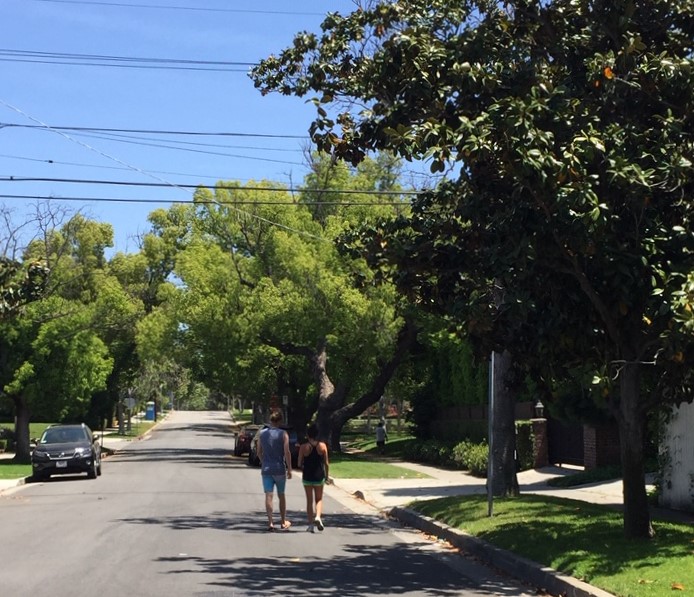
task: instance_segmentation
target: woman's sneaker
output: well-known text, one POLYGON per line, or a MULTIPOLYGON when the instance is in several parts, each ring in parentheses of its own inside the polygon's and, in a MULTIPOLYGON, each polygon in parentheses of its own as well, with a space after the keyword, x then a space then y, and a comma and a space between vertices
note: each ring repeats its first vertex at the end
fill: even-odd
POLYGON ((313 533, 315 532, 314 527, 314 525, 309 525, 306 530, 307 530, 307 532, 313 533))
POLYGON ((316 518, 315 520, 315 524, 319 531, 323 531, 324 530, 324 526, 321 519, 320 518, 316 518))

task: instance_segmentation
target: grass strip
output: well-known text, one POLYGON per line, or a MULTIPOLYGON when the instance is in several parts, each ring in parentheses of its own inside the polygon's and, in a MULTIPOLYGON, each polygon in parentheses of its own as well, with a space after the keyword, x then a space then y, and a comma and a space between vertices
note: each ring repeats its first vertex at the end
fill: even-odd
POLYGON ((2 458, 0 461, 0 479, 19 479, 32 475, 32 468, 30 464, 16 464, 9 458, 2 458))
POLYGON ((393 479, 430 478, 425 474, 393 464, 381 461, 371 460, 362 456, 348 453, 334 453, 330 455, 330 475, 333 477, 347 479, 393 479))
POLYGON ((557 477, 548 480, 548 485, 560 488, 573 487, 593 483, 620 479, 622 475, 621 466, 607 466, 585 471, 577 472, 573 474, 565 476, 557 477))
POLYGON ((694 591, 694 529, 692 525, 655 521, 656 537, 649 541, 628 540, 624 537, 622 513, 610 508, 574 500, 528 494, 515 498, 495 499, 492 518, 488 516, 487 496, 457 496, 413 503, 413 509, 497 546, 596 586, 621 597, 641 597, 661 595, 672 595, 673 591, 694 591))

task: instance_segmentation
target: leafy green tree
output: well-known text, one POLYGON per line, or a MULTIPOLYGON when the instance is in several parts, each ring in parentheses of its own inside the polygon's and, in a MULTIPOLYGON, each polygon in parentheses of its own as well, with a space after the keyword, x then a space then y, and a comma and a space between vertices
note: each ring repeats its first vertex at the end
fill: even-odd
POLYGON ((101 426, 106 421, 111 421, 114 411, 118 411, 118 405, 127 393, 127 388, 132 386, 134 378, 140 367, 135 341, 138 322, 145 316, 145 304, 139 297, 136 291, 117 275, 118 271, 113 262, 118 263, 117 255, 101 275, 102 280, 99 284, 99 291, 90 306, 93 310, 92 329, 107 346, 112 360, 112 366, 105 389, 93 395, 91 407, 86 419, 90 424, 101 426))
POLYGON ((387 149, 407 159, 428 158, 432 172, 447 172, 449 180, 415 202, 411 217, 378 225, 358 243, 373 262, 399 267, 398 284, 425 305, 434 305, 459 318, 486 350, 507 349, 549 388, 558 380, 592 385, 595 396, 616 418, 620 432, 624 493, 624 523, 627 536, 645 538, 652 535, 644 482, 643 433, 647 416, 662 404, 692 399, 694 344, 691 327, 691 273, 694 268, 692 225, 694 72, 692 61, 694 6, 689 0, 508 1, 405 0, 375 3, 344 17, 331 13, 323 23, 321 35, 299 34, 289 49, 262 62, 252 74, 261 91, 313 95, 318 112, 310 131, 318 147, 355 164, 373 149, 387 149), (340 100, 359 101, 360 112, 340 100))
MULTIPOLYGON (((177 342, 198 379, 207 378, 212 388, 230 396, 238 393, 259 401, 271 394, 290 396, 293 413, 305 421, 315 410, 324 435, 332 437, 333 445, 339 445, 339 435, 346 420, 378 401, 404 352, 405 338, 400 351, 392 352, 403 323, 394 310, 394 289, 370 284, 367 266, 343 258, 335 251, 334 238, 343 228, 347 216, 342 212, 356 209, 353 218, 361 218, 375 199, 371 194, 355 195, 337 205, 325 201, 320 206, 314 197, 320 186, 303 190, 297 203, 286 192, 265 190, 272 183, 249 183, 246 188, 232 182, 220 182, 214 192, 202 189, 196 194, 198 210, 187 246, 176 258, 176 274, 182 283, 174 297, 141 323, 141 351, 149 340, 153 351, 161 350, 170 341, 177 342), (317 209, 330 205, 329 213, 317 209)), ((341 170, 347 184, 355 174, 341 170)))
POLYGON ((92 329, 94 314, 91 308, 68 303, 60 297, 52 297, 33 304, 27 316, 20 323, 30 329, 20 331, 19 335, 32 339, 30 354, 17 369, 13 378, 6 386, 6 391, 10 396, 21 397, 21 401, 28 403, 34 412, 41 413, 43 420, 56 421, 82 421, 88 409, 93 392, 104 387, 113 364, 107 346, 92 329))
POLYGON ((48 271, 46 267, 36 262, 32 262, 27 265, 11 259, 0 256, 0 319, 6 320, 13 316, 25 305, 40 298, 44 292, 48 271))
MULTIPOLYGON (((171 336, 158 334, 163 331, 155 315, 145 323, 145 315, 151 314, 176 291, 171 279, 177 255, 188 236, 192 212, 190 206, 176 205, 167 210, 157 209, 148 216, 152 230, 141 238, 140 252, 132 254, 117 253, 109 262, 108 272, 117 280, 124 295, 111 303, 125 309, 114 324, 103 330, 114 358, 114 365, 104 397, 107 404, 119 414, 119 427, 123 424, 123 399, 131 392, 136 391, 135 397, 145 402, 144 395, 153 395, 148 389, 154 377, 159 378, 155 384, 157 388, 162 384, 178 398, 183 399, 183 377, 188 370, 170 371, 170 361, 176 359, 175 327, 171 336), (152 351, 152 344, 158 341, 167 341, 166 347, 158 351, 152 351), (147 330, 153 331, 154 338, 148 337, 147 330)), ((163 398, 155 393, 157 399, 163 398)))
POLYGON ((78 214, 69 220, 59 229, 50 228, 52 211, 48 210, 42 223, 43 237, 30 243, 24 252, 24 260, 46 263, 49 268, 43 297, 26 308, 21 316, 3 324, 2 342, 4 358, 0 372, 4 396, 12 401, 16 417, 15 433, 17 445, 15 458, 19 461, 28 461, 30 454, 29 424, 32 412, 64 420, 85 419, 93 393, 105 388, 113 363, 107 347, 97 331, 104 306, 111 307, 110 303, 102 301, 99 312, 98 294, 111 286, 104 279, 104 248, 111 243, 112 232, 110 226, 87 220, 78 214))

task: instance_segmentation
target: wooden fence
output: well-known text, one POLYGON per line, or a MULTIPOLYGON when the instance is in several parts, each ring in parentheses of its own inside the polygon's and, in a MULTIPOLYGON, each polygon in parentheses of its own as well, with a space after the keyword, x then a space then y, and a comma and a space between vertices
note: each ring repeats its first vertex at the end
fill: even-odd
POLYGON ((661 505, 669 508, 694 512, 694 404, 683 404, 673 409, 672 416, 667 426, 661 447, 663 459, 663 476, 661 500, 661 505))

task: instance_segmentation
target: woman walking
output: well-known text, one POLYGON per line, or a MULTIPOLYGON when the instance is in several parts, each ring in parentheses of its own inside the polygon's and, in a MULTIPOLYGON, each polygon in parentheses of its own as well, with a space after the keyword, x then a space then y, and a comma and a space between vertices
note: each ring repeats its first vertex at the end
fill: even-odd
POLYGON ((298 466, 303 469, 302 480, 306 495, 306 507, 308 522, 307 532, 314 532, 314 525, 320 532, 325 528, 322 519, 322 502, 324 485, 328 478, 329 464, 328 449, 325 443, 317 440, 318 430, 316 424, 311 424, 307 429, 307 442, 301 446, 298 457, 298 466))

